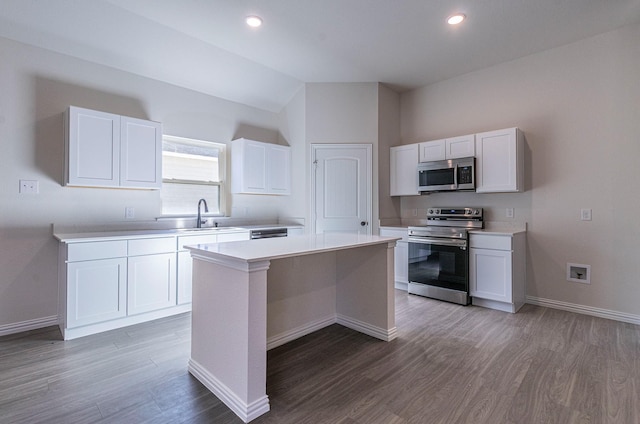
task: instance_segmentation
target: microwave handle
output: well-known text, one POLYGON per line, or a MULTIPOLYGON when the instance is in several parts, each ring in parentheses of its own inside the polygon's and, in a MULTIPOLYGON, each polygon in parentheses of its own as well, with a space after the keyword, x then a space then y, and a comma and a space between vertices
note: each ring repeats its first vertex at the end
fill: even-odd
POLYGON ((455 164, 454 171, 454 184, 455 188, 458 188, 458 164, 455 164))

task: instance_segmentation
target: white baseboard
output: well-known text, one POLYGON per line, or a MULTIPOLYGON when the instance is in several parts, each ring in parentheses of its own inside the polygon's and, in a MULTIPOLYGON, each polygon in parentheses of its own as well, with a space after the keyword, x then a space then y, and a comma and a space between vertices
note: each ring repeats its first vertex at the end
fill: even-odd
POLYGON ((246 423, 262 415, 270 410, 268 396, 264 396, 249 404, 240 399, 236 394, 198 363, 190 358, 188 365, 188 371, 227 406, 240 418, 246 423))
POLYGON ((58 325, 58 315, 52 316, 35 319, 31 320, 8 324, 2 325, 0 327, 0 336, 18 333, 26 331, 34 330, 50 326, 54 326, 58 325))
POLYGON ((542 298, 531 296, 527 296, 526 303, 541 306, 578 313, 593 316, 640 325, 640 316, 621 312, 571 303, 542 298))
POLYGON ((350 317, 339 314, 337 314, 337 323, 344 326, 368 335, 384 341, 391 341, 397 337, 397 329, 395 326, 389 330, 379 327, 371 325, 362 321, 357 320, 350 317))
POLYGON ((278 334, 267 338, 267 350, 283 345, 291 341, 333 324, 337 322, 335 314, 306 324, 283 333, 278 334))

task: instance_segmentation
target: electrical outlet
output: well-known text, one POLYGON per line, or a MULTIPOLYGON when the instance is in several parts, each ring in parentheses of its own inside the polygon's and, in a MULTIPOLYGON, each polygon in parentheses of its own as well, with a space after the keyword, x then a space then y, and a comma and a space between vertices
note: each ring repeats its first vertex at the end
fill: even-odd
POLYGON ((135 208, 133 207, 126 207, 125 210, 125 219, 134 219, 135 217, 135 208))
POLYGON ((582 221, 591 221, 592 219, 592 210, 590 209, 581 209, 581 214, 580 216, 582 221))
POLYGON ((39 184, 38 180, 19 180, 19 193, 24 194, 38 194, 39 192, 39 184))
POLYGON ((506 217, 509 218, 514 218, 514 208, 506 208, 506 217))
POLYGON ((412 215, 413 217, 417 217, 418 213, 418 211, 415 207, 413 210, 412 208, 412 215))

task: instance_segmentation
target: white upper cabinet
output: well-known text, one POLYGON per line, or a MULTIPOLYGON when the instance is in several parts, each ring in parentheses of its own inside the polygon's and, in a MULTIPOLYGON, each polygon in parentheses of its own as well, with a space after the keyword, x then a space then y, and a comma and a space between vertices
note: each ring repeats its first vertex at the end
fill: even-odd
POLYGON ((70 106, 65 121, 66 140, 65 169, 65 185, 72 186, 156 189, 161 188, 162 132, 160 123, 121 116, 113 114, 70 106))
POLYGON ((120 159, 120 185, 124 187, 137 188, 160 188, 162 181, 162 130, 161 123, 121 116, 120 159))
POLYGON ((65 121, 67 133, 66 141, 67 145, 66 164, 67 177, 66 185, 113 187, 119 186, 120 160, 120 116, 108 113, 79 108, 71 106, 68 111, 68 115, 65 121))
POLYGON ((232 140, 232 193, 289 195, 291 192, 291 152, 288 146, 275 145, 247 139, 232 140))
POLYGON ((420 143, 419 162, 426 162, 451 159, 467 157, 473 157, 475 153, 475 134, 469 134, 471 135, 460 136, 439 140, 424 142, 420 143))
POLYGON ((411 144, 390 148, 390 196, 413 195, 419 195, 418 186, 418 178, 417 169, 419 153, 419 144, 411 144))
POLYGON ((482 193, 495 192, 520 192, 524 190, 524 138, 522 132, 517 128, 506 129, 476 134, 476 192, 482 193))
POLYGON ((475 156, 475 134, 460 136, 446 139, 445 144, 445 151, 446 149, 445 159, 449 159, 471 157, 475 156))
POLYGON ((446 150, 445 139, 437 140, 419 143, 419 162, 428 162, 432 161, 445 160, 446 156, 446 150))

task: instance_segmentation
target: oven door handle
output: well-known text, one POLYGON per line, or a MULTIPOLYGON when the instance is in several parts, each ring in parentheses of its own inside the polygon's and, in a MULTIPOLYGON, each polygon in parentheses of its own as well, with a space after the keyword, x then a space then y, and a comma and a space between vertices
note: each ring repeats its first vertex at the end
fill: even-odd
POLYGON ((461 247, 464 251, 467 247, 467 241, 465 240, 450 239, 434 238, 422 237, 418 238, 414 237, 408 237, 408 242, 418 243, 423 244, 431 244, 435 245, 461 247))

